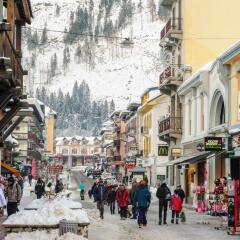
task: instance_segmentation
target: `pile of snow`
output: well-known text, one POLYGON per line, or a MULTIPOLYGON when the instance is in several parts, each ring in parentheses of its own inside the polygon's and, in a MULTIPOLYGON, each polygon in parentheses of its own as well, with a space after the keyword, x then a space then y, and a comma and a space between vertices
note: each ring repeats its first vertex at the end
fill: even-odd
POLYGON ((90 223, 87 215, 85 211, 78 209, 80 210, 72 210, 68 208, 59 202, 50 202, 47 204, 45 204, 37 210, 24 210, 10 216, 3 224, 10 225, 55 225, 59 223, 59 221, 63 220, 64 219, 73 221, 79 223, 90 223))
POLYGON ((16 233, 12 233, 6 236, 4 240, 31 240, 35 239, 40 240, 47 240, 45 239, 52 240, 86 240, 86 238, 84 238, 81 236, 70 233, 67 233, 62 236, 59 237, 58 234, 58 230, 53 230, 49 232, 48 231, 44 231, 26 232, 16 233))
POLYGON ((66 208, 73 209, 82 209, 82 204, 78 202, 72 200, 68 198, 63 197, 61 198, 59 197, 52 200, 50 200, 47 198, 36 199, 31 202, 25 209, 37 209, 41 208, 45 205, 47 205, 51 203, 53 205, 60 203, 60 204, 65 206, 66 208))

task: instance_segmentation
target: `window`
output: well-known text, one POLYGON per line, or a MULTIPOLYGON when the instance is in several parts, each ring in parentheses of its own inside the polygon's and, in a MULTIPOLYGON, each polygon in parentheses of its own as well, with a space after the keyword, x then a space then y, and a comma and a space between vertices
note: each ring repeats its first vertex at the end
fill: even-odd
POLYGON ((63 150, 62 148, 62 154, 68 154, 68 149, 64 148, 63 150))
POLYGON ((205 94, 201 93, 200 98, 201 109, 201 113, 199 114, 201 114, 200 118, 202 119, 200 119, 201 123, 201 131, 204 131, 205 128, 204 123, 205 120, 204 115, 204 95, 205 94))
POLYGON ((73 149, 72 150, 72 154, 77 154, 77 149, 75 148, 73 149))
POLYGON ((191 133, 192 127, 192 103, 193 102, 189 101, 189 134, 191 137, 192 131, 191 133))

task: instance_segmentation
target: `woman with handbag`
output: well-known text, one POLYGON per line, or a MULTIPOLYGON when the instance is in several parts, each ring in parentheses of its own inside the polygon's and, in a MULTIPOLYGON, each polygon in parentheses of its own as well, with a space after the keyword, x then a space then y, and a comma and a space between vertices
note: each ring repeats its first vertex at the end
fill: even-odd
POLYGON ((162 212, 164 212, 163 223, 164 224, 167 224, 167 215, 168 203, 171 199, 171 193, 169 189, 166 184, 167 183, 162 183, 160 187, 157 190, 157 191, 156 195, 159 200, 159 225, 161 225, 162 223, 162 212))

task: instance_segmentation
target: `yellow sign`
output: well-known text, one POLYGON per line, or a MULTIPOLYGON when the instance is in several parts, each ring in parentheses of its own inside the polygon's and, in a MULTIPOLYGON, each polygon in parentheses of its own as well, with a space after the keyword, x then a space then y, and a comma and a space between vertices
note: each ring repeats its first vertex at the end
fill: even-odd
POLYGON ((165 146, 158 146, 158 156, 168 156, 168 146, 164 145, 165 146))

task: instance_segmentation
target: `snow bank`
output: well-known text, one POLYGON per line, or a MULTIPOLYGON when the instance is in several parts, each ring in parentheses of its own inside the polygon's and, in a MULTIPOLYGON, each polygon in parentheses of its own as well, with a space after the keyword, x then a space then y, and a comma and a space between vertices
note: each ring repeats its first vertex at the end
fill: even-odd
POLYGON ((61 203, 55 201, 54 203, 53 201, 46 204, 45 204, 37 210, 24 210, 10 216, 3 224, 14 225, 54 225, 59 223, 59 221, 63 219, 70 220, 80 223, 90 223, 87 215, 85 211, 81 210, 72 210, 68 208, 61 203))
POLYGON ((38 209, 44 206, 45 205, 50 203, 54 205, 55 204, 59 203, 67 208, 74 209, 82 209, 82 204, 78 202, 72 200, 64 197, 60 198, 58 196, 58 198, 51 200, 50 200, 46 198, 37 199, 33 200, 30 204, 25 207, 25 209, 38 209))
POLYGON ((53 230, 49 232, 45 231, 26 232, 18 233, 12 233, 6 236, 4 240, 31 240, 35 239, 40 240, 78 240, 86 240, 86 238, 84 238, 81 236, 70 233, 67 233, 60 237, 58 235, 58 230, 53 230))

